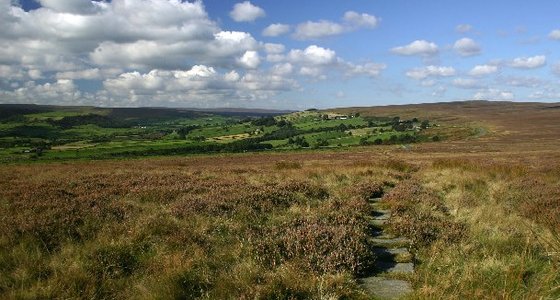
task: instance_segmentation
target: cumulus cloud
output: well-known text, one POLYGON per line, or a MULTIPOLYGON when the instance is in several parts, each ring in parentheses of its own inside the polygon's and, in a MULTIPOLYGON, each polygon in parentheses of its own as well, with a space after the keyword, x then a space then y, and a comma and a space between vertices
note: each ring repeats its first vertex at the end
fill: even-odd
POLYGON ((476 55, 480 54, 481 50, 480 46, 473 40, 469 38, 461 38, 454 43, 453 48, 458 54, 464 57, 476 55))
POLYGON ((80 80, 78 79, 90 80, 105 79, 103 78, 113 77, 121 73, 122 73, 122 69, 114 68, 101 69, 99 68, 93 68, 89 69, 80 70, 72 71, 58 72, 55 74, 55 78, 60 79, 65 79, 80 80))
POLYGON ((267 26, 262 32, 262 36, 274 37, 286 34, 291 30, 291 26, 286 24, 277 23, 267 26))
POLYGON ((6 81, 13 80, 22 80, 27 79, 29 78, 29 74, 22 69, 14 65, 0 65, 0 78, 6 81))
POLYGON ((391 49, 391 52, 395 54, 409 56, 413 55, 430 56, 434 55, 438 53, 438 47, 435 43, 424 40, 416 40, 407 45, 395 47, 391 49))
MULTIPOLYGON (((22 102, 33 101, 39 103, 82 104, 134 106, 144 105, 199 106, 223 106, 220 101, 244 106, 242 101, 267 100, 281 92, 299 88, 300 75, 319 79, 331 74, 342 76, 363 76, 376 77, 387 67, 382 63, 367 62, 358 64, 344 61, 334 50, 313 45, 302 49, 288 49, 282 44, 258 42, 250 33, 223 29, 208 16, 202 1, 154 0, 138 1, 40 0, 41 7, 27 11, 16 5, 16 1, 0 0, 0 73, 0 95, 3 102, 22 102), (87 92, 80 91, 87 84, 87 92)), ((317 34, 312 27, 304 38, 325 36, 357 30, 376 28, 379 18, 369 14, 347 11, 335 25, 333 30, 317 34)), ((264 10, 246 1, 234 6, 231 17, 239 21, 250 21, 266 15, 264 10)), ((293 27, 282 24, 271 24, 262 33, 270 36, 288 33, 293 27)))
POLYGON ((146 69, 155 68, 160 68, 171 69, 178 66, 187 66, 196 63, 214 64, 219 66, 228 67, 234 62, 234 58, 250 50, 254 50, 258 48, 258 42, 249 34, 244 32, 230 31, 221 31, 214 34, 212 39, 205 42, 195 40, 193 41, 175 41, 167 43, 161 43, 157 41, 150 41, 142 40, 126 43, 103 42, 93 51, 89 55, 90 59, 95 63, 99 65, 114 66, 119 66, 125 68, 142 68, 146 69))
POLYGON ((272 66, 271 71, 272 74, 282 76, 288 75, 292 73, 294 68, 293 69, 293 65, 290 63, 282 63, 280 64, 276 64, 272 66))
POLYGON ((322 38, 327 36, 338 35, 345 32, 345 27, 340 24, 334 22, 322 20, 323 21, 314 22, 310 21, 303 23, 297 25, 294 35, 295 38, 303 40, 322 38))
POLYGON ((474 67, 469 71, 469 75, 474 76, 482 76, 492 74, 497 72, 499 67, 495 65, 491 65, 485 64, 483 65, 477 65, 474 67))
POLYGON ((72 80, 64 79, 60 79, 54 82, 48 82, 44 84, 37 84, 33 81, 28 81, 22 86, 17 88, 12 91, 0 90, 0 97, 5 101, 9 103, 31 103, 54 104, 79 104, 83 96, 82 94, 72 80))
POLYGON ((215 34, 220 30, 213 21, 209 20, 202 2, 158 1, 123 1, 105 2, 83 1, 53 1, 41 1, 45 6, 35 10, 25 11, 19 7, 12 6, 3 12, 1 24, 4 30, 0 34, 0 40, 3 46, 0 50, 0 59, 7 63, 16 64, 53 71, 70 71, 83 68, 84 59, 94 59, 93 63, 117 64, 122 58, 125 66, 139 66, 160 67, 165 64, 170 66, 181 61, 185 66, 194 62, 185 62, 191 53, 194 58, 204 56, 200 53, 200 46, 215 42, 215 34), (89 13, 90 7, 95 7, 95 13, 89 13), (135 61, 129 61, 125 58, 130 55, 135 61), (162 63, 166 60, 172 60, 168 63, 162 63))
POLYGON ((221 74, 212 67, 201 65, 195 65, 189 70, 152 70, 148 73, 130 72, 124 73, 113 79, 108 79, 103 82, 109 97, 123 98, 140 105, 146 101, 154 101, 168 105, 193 105, 221 103, 226 99, 239 99, 243 101, 263 100, 275 95, 279 92, 293 89, 299 87, 295 81, 272 73, 263 73, 256 71, 250 71, 242 76, 234 70, 221 74))
POLYGON ((522 57, 516 58, 511 61, 509 65, 514 68, 525 69, 533 69, 541 67, 545 65, 546 63, 546 56, 542 55, 536 55, 538 56, 528 57, 522 57))
POLYGON ((261 8, 252 4, 250 1, 243 1, 245 2, 235 4, 231 12, 230 13, 230 17, 237 22, 251 22, 266 15, 265 11, 261 8))
POLYGON ((479 91, 473 95, 473 99, 478 100, 510 100, 514 99, 514 94, 510 91, 491 88, 487 89, 484 89, 479 91))
POLYGON ((242 55, 244 56, 240 57, 238 61, 241 66, 248 69, 256 69, 259 65, 261 61, 257 51, 247 51, 242 55))
POLYGON ((378 24, 379 21, 377 17, 364 13, 358 13, 354 11, 347 11, 344 15, 343 20, 347 22, 349 24, 359 28, 375 28, 378 24))
POLYGON ((459 33, 465 33, 469 32, 473 29, 472 25, 468 24, 460 24, 456 26, 455 30, 459 33))
POLYGON ((281 44, 269 43, 265 43, 264 46, 265 51, 269 54, 276 54, 283 53, 285 50, 285 46, 281 44))
POLYGON ((425 67, 415 68, 410 70, 405 73, 407 77, 417 80, 421 80, 425 79, 429 77, 448 77, 453 76, 457 73, 453 67, 437 66, 430 65, 425 67))
POLYGON ((373 29, 378 25, 379 19, 375 16, 364 13, 359 13, 352 11, 347 11, 342 18, 344 21, 340 23, 326 20, 314 21, 308 21, 297 25, 294 32, 293 37, 300 40, 310 40, 317 39, 329 36, 339 35, 346 32, 349 32, 361 29, 373 29))
POLYGON ((74 0, 70 1, 66 0, 39 0, 38 2, 44 7, 52 9, 59 12, 68 13, 79 13, 84 14, 93 13, 97 10, 95 5, 89 0, 74 0))
POLYGON ((550 39, 556 40, 560 40, 560 29, 556 29, 552 31, 548 35, 550 39))
POLYGON ((299 49, 294 49, 289 52, 288 56, 289 60, 296 63, 300 63, 314 65, 328 65, 334 63, 336 60, 336 52, 332 50, 327 48, 323 48, 315 45, 312 45, 303 50, 299 49))
POLYGON ((356 76, 360 76, 377 77, 386 67, 386 65, 381 63, 368 62, 361 64, 356 64, 344 61, 344 60, 337 56, 335 51, 330 49, 321 47, 316 45, 311 45, 304 49, 293 49, 288 52, 285 58, 291 64, 299 67, 299 74, 305 76, 317 79, 325 79, 327 74, 332 71, 337 70, 349 77, 356 76))

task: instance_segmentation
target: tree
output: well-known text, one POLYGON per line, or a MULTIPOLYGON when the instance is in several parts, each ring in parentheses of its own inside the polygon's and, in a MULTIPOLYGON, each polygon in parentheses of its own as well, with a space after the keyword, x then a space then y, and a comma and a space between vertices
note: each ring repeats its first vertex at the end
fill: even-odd
POLYGON ((272 126, 277 124, 276 120, 274 117, 270 116, 269 117, 265 117, 253 120, 251 123, 256 126, 272 126))
POLYGON ((282 127, 283 127, 289 124, 288 122, 283 119, 281 120, 278 122, 277 121, 277 126, 282 127))
POLYGON ((319 139, 318 141, 317 139, 317 143, 316 146, 318 147, 327 146, 329 145, 328 140, 324 139, 319 139))

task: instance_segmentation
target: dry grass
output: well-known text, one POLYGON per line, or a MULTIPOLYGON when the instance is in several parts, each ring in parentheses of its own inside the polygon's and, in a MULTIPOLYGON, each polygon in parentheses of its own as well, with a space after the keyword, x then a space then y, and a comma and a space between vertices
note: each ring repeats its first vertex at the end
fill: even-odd
POLYGON ((126 298, 130 295, 146 298, 187 298, 198 297, 221 298, 280 298, 363 297, 352 278, 375 261, 366 245, 367 229, 364 215, 369 213, 365 198, 383 188, 383 182, 393 182, 399 171, 387 169, 383 162, 347 162, 334 168, 321 161, 301 163, 288 162, 281 155, 277 158, 262 155, 252 158, 248 156, 125 161, 119 162, 76 163, 4 167, 0 172, 1 215, 3 222, 0 256, 0 292, 3 298, 126 298))

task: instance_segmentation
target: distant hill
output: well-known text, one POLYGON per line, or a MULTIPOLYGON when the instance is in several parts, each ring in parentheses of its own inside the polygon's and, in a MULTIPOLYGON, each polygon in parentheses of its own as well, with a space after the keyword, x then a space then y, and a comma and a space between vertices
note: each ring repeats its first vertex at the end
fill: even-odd
POLYGON ((25 104, 0 104, 0 120, 21 115, 59 111, 73 112, 94 111, 96 113, 106 115, 110 117, 125 119, 164 119, 184 117, 184 118, 197 117, 205 114, 209 114, 229 116, 244 116, 253 117, 281 115, 293 112, 288 110, 249 109, 247 108, 175 108, 153 107, 125 108, 124 107, 110 108, 87 106, 61 106, 47 105, 25 104))
POLYGON ((236 115, 259 116, 263 116, 280 115, 287 114, 297 111, 295 110, 284 110, 262 109, 236 108, 209 108, 205 109, 199 108, 188 108, 193 111, 206 112, 222 115, 236 115))

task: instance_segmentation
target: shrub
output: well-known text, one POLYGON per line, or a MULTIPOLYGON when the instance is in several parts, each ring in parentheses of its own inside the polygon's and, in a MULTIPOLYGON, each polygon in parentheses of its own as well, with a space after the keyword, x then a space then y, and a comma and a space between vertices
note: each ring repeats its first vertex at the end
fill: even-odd
POLYGON ((393 210, 393 217, 389 220, 390 229, 396 233, 402 235, 409 237, 415 247, 424 247, 437 240, 449 243, 456 242, 465 236, 466 228, 465 224, 456 222, 448 215, 447 209, 440 198, 433 192, 423 187, 421 183, 412 179, 398 185, 385 196, 385 200, 390 204, 393 210))
POLYGON ((300 169, 302 168, 302 164, 298 162, 294 161, 279 161, 275 163, 275 168, 279 170, 288 169, 300 169))

